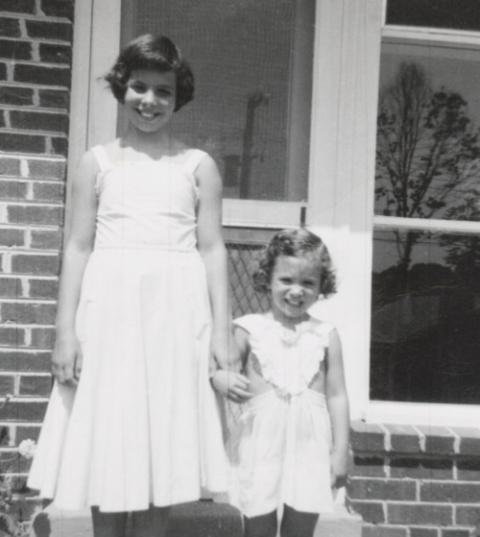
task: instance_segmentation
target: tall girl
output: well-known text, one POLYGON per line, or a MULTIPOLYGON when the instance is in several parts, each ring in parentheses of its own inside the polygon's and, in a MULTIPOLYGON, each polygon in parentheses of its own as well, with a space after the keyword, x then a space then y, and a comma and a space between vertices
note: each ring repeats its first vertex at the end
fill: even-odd
POLYGON ((73 179, 71 225, 63 257, 52 368, 56 379, 28 483, 60 508, 73 509, 91 506, 95 537, 123 537, 128 512, 132 512, 134 536, 163 536, 170 505, 198 499, 202 485, 215 492, 226 489, 220 424, 208 375, 209 354, 212 350, 219 365, 227 366, 229 321, 225 248, 221 236, 221 179, 212 157, 200 150, 190 148, 170 136, 168 127, 175 113, 193 98, 194 85, 192 72, 177 48, 167 37, 143 35, 126 45, 106 78, 116 99, 122 104, 129 123, 124 135, 110 143, 92 148, 83 156, 73 179))

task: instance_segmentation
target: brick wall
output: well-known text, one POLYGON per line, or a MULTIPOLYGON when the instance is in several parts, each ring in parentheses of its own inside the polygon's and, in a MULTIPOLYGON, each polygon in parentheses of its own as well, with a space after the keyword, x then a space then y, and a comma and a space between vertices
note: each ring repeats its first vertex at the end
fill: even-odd
POLYGON ((353 424, 352 446, 354 453, 354 462, 348 489, 349 500, 353 509, 362 515, 365 521, 362 537, 478 537, 480 527, 480 429, 386 425, 376 425, 357 422, 353 424))
POLYGON ((14 472, 17 489, 24 481, 29 461, 16 456, 16 446, 24 439, 37 437, 51 383, 49 368, 50 351, 53 343, 53 330, 63 215, 67 144, 69 93, 72 33, 73 0, 0 0, 0 472, 14 472))

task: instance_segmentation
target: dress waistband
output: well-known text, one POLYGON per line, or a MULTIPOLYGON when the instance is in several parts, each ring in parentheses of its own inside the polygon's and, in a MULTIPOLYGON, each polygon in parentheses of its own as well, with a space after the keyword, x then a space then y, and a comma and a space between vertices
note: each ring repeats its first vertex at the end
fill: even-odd
POLYGON ((199 251, 195 248, 184 248, 174 247, 166 245, 122 245, 95 245, 93 250, 94 252, 103 251, 160 251, 180 253, 195 253, 199 251))

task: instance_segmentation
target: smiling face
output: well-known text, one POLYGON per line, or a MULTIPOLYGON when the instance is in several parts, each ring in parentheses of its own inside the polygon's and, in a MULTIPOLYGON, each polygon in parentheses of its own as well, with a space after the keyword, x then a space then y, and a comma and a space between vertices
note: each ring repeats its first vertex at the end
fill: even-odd
POLYGON ((308 317, 307 311, 318 298, 320 290, 320 262, 315 256, 307 256, 297 257, 281 255, 277 257, 272 273, 270 289, 272 311, 275 319, 287 325, 295 324, 304 320, 308 317))
POLYGON ((169 121, 174 113, 176 93, 176 74, 170 71, 166 72, 162 72, 155 70, 141 69, 139 70, 133 70, 128 81, 123 103, 130 122, 136 129, 146 133, 156 132, 163 128, 169 121))

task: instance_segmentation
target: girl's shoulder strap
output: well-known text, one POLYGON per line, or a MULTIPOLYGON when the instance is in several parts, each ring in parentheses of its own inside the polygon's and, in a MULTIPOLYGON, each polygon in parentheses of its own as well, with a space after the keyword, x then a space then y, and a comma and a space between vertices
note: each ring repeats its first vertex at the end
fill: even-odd
POLYGON ((185 170, 193 175, 195 171, 202 159, 208 154, 204 151, 199 149, 191 149, 185 162, 183 167, 185 170))
POLYGON ((104 146, 100 145, 93 146, 91 150, 96 160, 98 165, 101 172, 104 172, 112 167, 110 159, 104 146))

